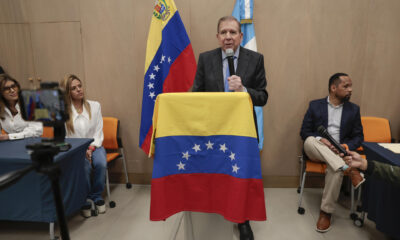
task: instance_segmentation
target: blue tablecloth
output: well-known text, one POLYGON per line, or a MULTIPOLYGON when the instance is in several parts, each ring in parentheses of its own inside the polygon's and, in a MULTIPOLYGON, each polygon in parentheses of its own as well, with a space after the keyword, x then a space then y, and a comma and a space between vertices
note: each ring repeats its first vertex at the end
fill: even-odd
MULTIPOLYGON (((362 201, 363 209, 364 211, 368 212, 368 218, 376 223, 376 228, 381 231, 400 240, 400 187, 394 185, 376 178, 367 176, 367 180, 364 185, 362 201)), ((382 147, 376 143, 368 143, 366 142, 362 144, 368 160, 373 160, 393 165, 400 166, 400 154, 396 154, 389 150, 382 147)))
MULTIPOLYGON (((45 175, 32 171, 26 175, 15 184, 6 189, 0 191, 0 220, 26 221, 43 222, 55 222, 57 218, 50 179, 45 175)), ((65 140, 73 146, 68 152, 63 152, 56 155, 54 161, 58 162, 61 170, 60 185, 66 216, 70 215, 78 211, 85 202, 89 187, 85 179, 84 163, 86 150, 92 139, 67 139, 65 140)), ((0 175, 15 170, 20 169, 31 164, 31 160, 25 147, 28 144, 40 142, 41 138, 30 138, 21 140, 0 142, 0 175)))

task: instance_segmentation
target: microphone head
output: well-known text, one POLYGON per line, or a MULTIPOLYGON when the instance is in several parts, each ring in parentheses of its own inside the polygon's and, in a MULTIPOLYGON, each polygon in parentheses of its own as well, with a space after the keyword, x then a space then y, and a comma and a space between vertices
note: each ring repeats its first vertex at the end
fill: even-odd
POLYGON ((317 129, 318 133, 322 134, 320 135, 324 137, 325 137, 327 132, 327 130, 323 127, 325 126, 320 125, 317 129))
POLYGON ((225 52, 228 58, 229 57, 233 57, 234 56, 234 52, 233 49, 229 49, 231 48, 227 49, 226 48, 225 52))

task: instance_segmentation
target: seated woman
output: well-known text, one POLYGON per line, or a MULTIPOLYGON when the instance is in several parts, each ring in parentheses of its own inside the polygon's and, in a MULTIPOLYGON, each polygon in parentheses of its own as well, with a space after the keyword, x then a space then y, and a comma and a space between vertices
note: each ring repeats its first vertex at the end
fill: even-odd
POLYGON ((29 137, 39 137, 42 135, 43 129, 42 123, 38 122, 28 122, 23 120, 20 109, 19 102, 19 96, 20 86, 17 81, 7 74, 0 74, 0 95, 1 93, 0 102, 0 129, 2 128, 6 133, 0 133, 0 140, 10 140, 21 139, 29 137))
MULTIPOLYGON (((90 191, 89 192, 88 199, 90 199, 94 202, 99 213, 105 213, 106 210, 105 203, 102 197, 102 193, 104 189, 106 169, 106 154, 105 150, 102 146, 103 138, 103 121, 101 111, 101 107, 99 103, 95 101, 86 100, 82 81, 75 75, 70 74, 65 76, 60 85, 65 91, 65 99, 67 106, 67 110, 70 117, 66 124, 66 137, 73 138, 93 138, 94 140, 87 149, 86 154, 85 168, 90 191), (93 166, 93 179, 91 182, 91 178, 92 164, 93 166)), ((91 217, 90 208, 91 204, 88 201, 82 208, 82 215, 85 217, 91 217)))

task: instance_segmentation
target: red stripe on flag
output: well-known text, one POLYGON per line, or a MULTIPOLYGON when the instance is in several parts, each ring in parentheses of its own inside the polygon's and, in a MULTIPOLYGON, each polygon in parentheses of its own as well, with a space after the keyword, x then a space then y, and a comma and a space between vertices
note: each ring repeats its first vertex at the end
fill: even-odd
POLYGON ((140 146, 144 152, 148 155, 149 154, 151 139, 153 130, 153 126, 151 124, 151 126, 141 146, 140 146))
POLYGON ((266 221, 266 215, 265 203, 262 179, 242 179, 223 174, 200 174, 178 174, 156 179, 152 179, 151 192, 151 197, 150 220, 155 221, 164 220, 174 214, 183 211, 190 211, 212 213, 217 213, 221 215, 226 219, 233 222, 240 223, 247 220, 266 221))
POLYGON ((163 88, 163 93, 170 92, 185 92, 189 90, 193 83, 196 71, 196 63, 191 44, 189 44, 180 54, 175 60, 171 66, 168 75, 164 81, 163 88))

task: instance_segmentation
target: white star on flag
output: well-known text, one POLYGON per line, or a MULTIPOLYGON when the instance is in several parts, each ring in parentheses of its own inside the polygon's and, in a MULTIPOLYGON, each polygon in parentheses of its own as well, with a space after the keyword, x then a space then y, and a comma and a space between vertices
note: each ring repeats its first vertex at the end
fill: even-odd
POLYGON ((185 168, 185 166, 186 165, 181 162, 180 161, 178 165, 177 163, 178 169, 179 170, 185 170, 184 166, 185 168))
POLYGON ((207 146, 207 151, 209 149, 213 149, 213 147, 214 143, 211 143, 209 139, 208 143, 204 144, 207 146))
POLYGON ((240 169, 237 165, 238 164, 236 164, 232 166, 232 170, 233 168, 232 172, 238 173, 239 168, 240 169))
POLYGON ((231 161, 235 160, 235 153, 231 152, 230 156, 228 157, 232 160, 231 161))
POLYGON ((149 76, 150 78, 150 80, 154 80, 156 75, 155 76, 152 72, 149 76))
POLYGON ((187 161, 191 155, 190 156, 187 150, 185 153, 181 153, 183 154, 182 158, 185 158, 187 161))
POLYGON ((200 145, 195 144, 193 148, 191 149, 195 150, 196 154, 198 152, 196 151, 201 151, 200 146, 200 145))
POLYGON ((154 71, 157 71, 158 72, 160 68, 159 67, 157 64, 155 67, 154 65, 154 71))
POLYGON ((167 56, 162 55, 160 63, 163 63, 165 61, 165 57, 167 56))
POLYGON ((222 146, 220 143, 220 149, 219 150, 223 151, 225 154, 225 152, 228 148, 225 146, 225 142, 222 146))
POLYGON ((149 89, 153 89, 154 88, 154 84, 152 83, 150 83, 147 85, 149 89))
POLYGON ((150 92, 149 97, 151 97, 153 99, 154 96, 155 98, 155 92, 150 92))
POLYGON ((168 59, 168 63, 171 63, 172 60, 169 56, 168 59))

